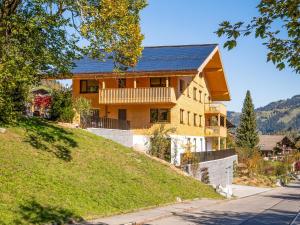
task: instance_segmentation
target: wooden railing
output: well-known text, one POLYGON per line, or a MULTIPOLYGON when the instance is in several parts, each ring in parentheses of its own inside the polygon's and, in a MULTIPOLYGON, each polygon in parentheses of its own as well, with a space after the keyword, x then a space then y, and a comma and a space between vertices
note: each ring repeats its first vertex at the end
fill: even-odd
POLYGON ((175 93, 174 88, 170 87, 148 87, 144 88, 111 88, 103 89, 99 90, 99 104, 118 104, 139 103, 176 103, 176 97, 175 93))
POLYGON ((121 120, 103 117, 91 117, 89 118, 81 119, 81 126, 85 128, 98 128, 115 129, 126 130, 130 130, 130 121, 125 120, 121 120))
POLYGON ((205 129, 205 136, 210 137, 218 137, 218 136, 222 137, 226 137, 227 135, 227 129, 225 127, 219 126, 206 126, 205 129))
MULTIPOLYGON (((226 158, 231 156, 236 155, 236 153, 235 149, 225 149, 216 151, 196 152, 192 152, 192 154, 192 158, 190 155, 188 156, 186 155, 187 153, 183 153, 181 155, 181 165, 184 165, 193 163, 192 160, 198 162, 203 162, 221 159, 226 158)), ((189 153, 187 154, 191 154, 191 153, 189 153)))
POLYGON ((226 115, 227 110, 226 109, 225 105, 221 103, 206 103, 205 106, 205 113, 220 113, 224 115, 226 115))

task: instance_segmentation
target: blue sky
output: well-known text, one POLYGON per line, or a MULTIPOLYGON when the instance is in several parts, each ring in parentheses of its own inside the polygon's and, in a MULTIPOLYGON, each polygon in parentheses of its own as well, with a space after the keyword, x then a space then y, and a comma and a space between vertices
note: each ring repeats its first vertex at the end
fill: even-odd
POLYGON ((141 20, 142 31, 145 36, 144 46, 163 45, 192 44, 219 43, 232 100, 226 104, 229 110, 241 111, 241 109, 246 90, 250 89, 256 107, 264 106, 270 102, 288 98, 300 93, 300 75, 296 75, 290 68, 283 71, 278 71, 273 64, 266 62, 266 48, 260 44, 262 42, 251 37, 240 40, 238 47, 230 51, 222 48, 224 40, 217 37, 213 32, 217 30, 218 24, 224 20, 228 20, 233 22, 240 21, 249 21, 251 17, 257 14, 256 5, 258 1, 252 0, 242 1, 236 0, 152 0, 148 0, 149 5, 142 11, 141 20))

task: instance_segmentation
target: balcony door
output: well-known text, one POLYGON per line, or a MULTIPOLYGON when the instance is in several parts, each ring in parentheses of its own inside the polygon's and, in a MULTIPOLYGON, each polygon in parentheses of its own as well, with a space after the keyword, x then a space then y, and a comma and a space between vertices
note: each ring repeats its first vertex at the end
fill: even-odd
POLYGON ((127 120, 127 110, 125 109, 118 109, 118 119, 121 120, 127 120))

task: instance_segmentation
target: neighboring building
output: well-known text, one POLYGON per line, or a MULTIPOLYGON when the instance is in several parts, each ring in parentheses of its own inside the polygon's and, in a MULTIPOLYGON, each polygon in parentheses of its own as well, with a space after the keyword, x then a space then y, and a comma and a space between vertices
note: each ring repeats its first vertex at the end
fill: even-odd
POLYGON ((263 155, 267 157, 275 156, 279 155, 283 155, 291 153, 294 149, 294 144, 287 136, 283 135, 260 135, 259 138, 259 144, 258 146, 263 155))
MULTIPOLYGON (((94 118, 89 125, 92 127, 128 130, 126 139, 132 139, 127 145, 142 150, 147 150, 149 143, 149 136, 154 128, 163 123, 168 127, 178 128, 176 134, 172 135, 171 146, 171 151, 173 162, 180 162, 180 154, 184 152, 184 146, 191 144, 196 152, 226 149, 226 138, 227 134, 226 121, 226 107, 219 101, 230 101, 230 95, 219 50, 216 44, 206 45, 165 46, 151 47, 145 47, 137 66, 121 74, 114 72, 114 65, 112 59, 108 58, 104 62, 86 57, 75 62, 76 66, 73 70, 73 97, 84 97, 91 100, 94 118)), ((126 131, 118 133, 114 129, 112 139, 117 139, 126 131)), ((107 137, 107 132, 103 131, 107 137)))

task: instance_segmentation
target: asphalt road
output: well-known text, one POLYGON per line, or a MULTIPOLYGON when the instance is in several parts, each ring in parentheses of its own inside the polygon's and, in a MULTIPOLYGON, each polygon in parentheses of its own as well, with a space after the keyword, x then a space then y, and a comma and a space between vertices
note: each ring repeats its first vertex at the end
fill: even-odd
POLYGON ((206 208, 196 209, 187 212, 175 213, 172 216, 153 221, 146 224, 153 225, 187 225, 204 224, 213 225, 217 224, 224 225, 286 225, 300 225, 300 216, 299 212, 300 208, 300 182, 296 182, 288 186, 289 187, 280 188, 249 197, 224 202, 209 206, 206 208))

